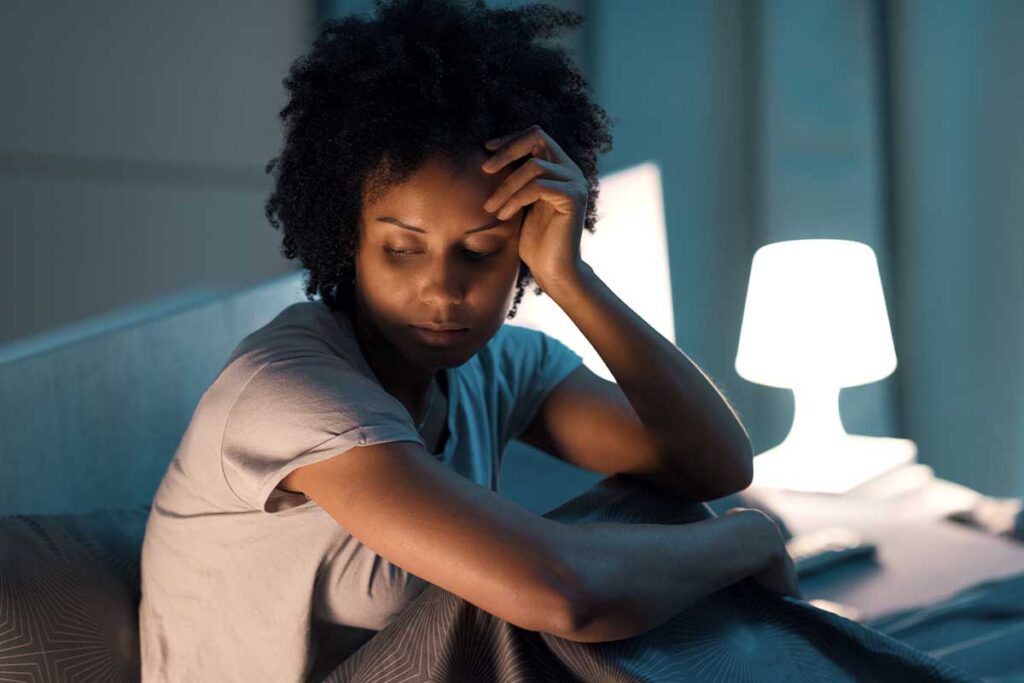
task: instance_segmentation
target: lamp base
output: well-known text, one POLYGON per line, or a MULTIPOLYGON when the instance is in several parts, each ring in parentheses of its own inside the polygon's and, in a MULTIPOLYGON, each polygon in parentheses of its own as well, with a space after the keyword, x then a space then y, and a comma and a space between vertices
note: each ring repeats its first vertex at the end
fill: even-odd
POLYGON ((804 445, 798 447, 785 442, 756 456, 754 460, 754 477, 751 486, 819 493, 843 494, 896 468, 916 460, 917 448, 913 441, 906 439, 845 434, 839 441, 824 446, 804 445))

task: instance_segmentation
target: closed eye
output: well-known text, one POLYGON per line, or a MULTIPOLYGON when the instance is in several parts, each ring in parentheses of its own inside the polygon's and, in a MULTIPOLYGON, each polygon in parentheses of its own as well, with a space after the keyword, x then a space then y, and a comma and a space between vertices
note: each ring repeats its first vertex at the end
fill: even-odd
MULTIPOLYGON (((499 249, 484 253, 466 249, 462 251, 472 260, 484 260, 495 256, 502 251, 499 249)), ((400 257, 408 257, 420 253, 412 250, 398 250, 385 246, 383 248, 386 253, 400 257)))

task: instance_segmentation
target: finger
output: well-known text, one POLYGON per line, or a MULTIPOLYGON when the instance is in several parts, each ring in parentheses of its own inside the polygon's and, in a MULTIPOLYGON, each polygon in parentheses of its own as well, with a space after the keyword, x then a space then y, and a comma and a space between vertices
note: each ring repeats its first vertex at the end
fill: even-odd
POLYGON ((499 136, 485 142, 484 146, 489 149, 496 149, 510 140, 519 137, 528 133, 530 129, 529 127, 520 131, 499 136))
POLYGON ((521 208, 542 199, 547 201, 560 212, 567 213, 576 205, 572 193, 576 190, 573 182, 541 178, 537 178, 514 194, 508 201, 497 213, 498 218, 506 220, 513 215, 521 208))
POLYGON ((564 163, 569 160, 560 146, 537 125, 532 125, 521 134, 500 145, 494 155, 483 163, 481 168, 490 174, 496 172, 514 160, 529 154, 556 163, 564 163))
POLYGON ((559 180, 568 180, 572 177, 568 170, 561 166, 545 160, 536 158, 531 158, 518 168, 505 179, 483 205, 484 209, 488 211, 502 207, 518 190, 534 179, 543 176, 552 177, 559 180))
POLYGON ((515 132, 508 133, 488 141, 485 145, 489 147, 499 147, 508 143, 513 140, 530 135, 533 131, 539 129, 539 125, 534 124, 526 127, 515 132))
POLYGON ((511 140, 526 134, 529 129, 525 129, 522 131, 504 135, 494 138, 485 142, 484 147, 491 151, 497 150, 511 140))
POLYGON ((545 140, 545 146, 551 153, 553 157, 552 161, 556 161, 558 163, 564 163, 571 160, 561 147, 549 134, 539 127, 538 126, 537 132, 545 140))

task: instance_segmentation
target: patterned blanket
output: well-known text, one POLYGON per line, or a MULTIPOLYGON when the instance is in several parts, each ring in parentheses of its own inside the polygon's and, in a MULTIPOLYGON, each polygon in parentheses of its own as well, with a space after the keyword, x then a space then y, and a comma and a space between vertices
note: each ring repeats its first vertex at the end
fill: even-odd
MULTIPOLYGON (((772 593, 748 578, 702 599, 658 627, 633 638, 599 643, 581 643, 518 628, 435 586, 428 586, 402 614, 329 674, 326 683, 461 681, 508 683, 563 682, 702 682, 784 681, 788 683, 832 681, 982 681, 881 630, 853 622, 801 600, 772 593)), ((620 474, 605 479, 580 495, 544 515, 566 523, 600 522, 686 524, 717 516, 709 506, 672 497, 620 474)), ((907 628, 897 619, 888 624, 895 628, 907 628)))

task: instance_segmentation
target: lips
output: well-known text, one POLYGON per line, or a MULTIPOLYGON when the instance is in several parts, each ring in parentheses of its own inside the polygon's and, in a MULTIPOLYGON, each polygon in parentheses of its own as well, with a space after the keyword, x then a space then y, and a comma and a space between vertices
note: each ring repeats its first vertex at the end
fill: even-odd
POLYGON ((425 323, 423 324, 414 324, 413 327, 435 331, 454 331, 467 329, 467 326, 459 324, 450 323, 444 324, 425 323))
POLYGON ((412 325, 410 328, 417 337, 422 341, 431 345, 436 345, 443 346, 452 344, 457 342, 468 332, 468 328, 441 330, 412 325))

